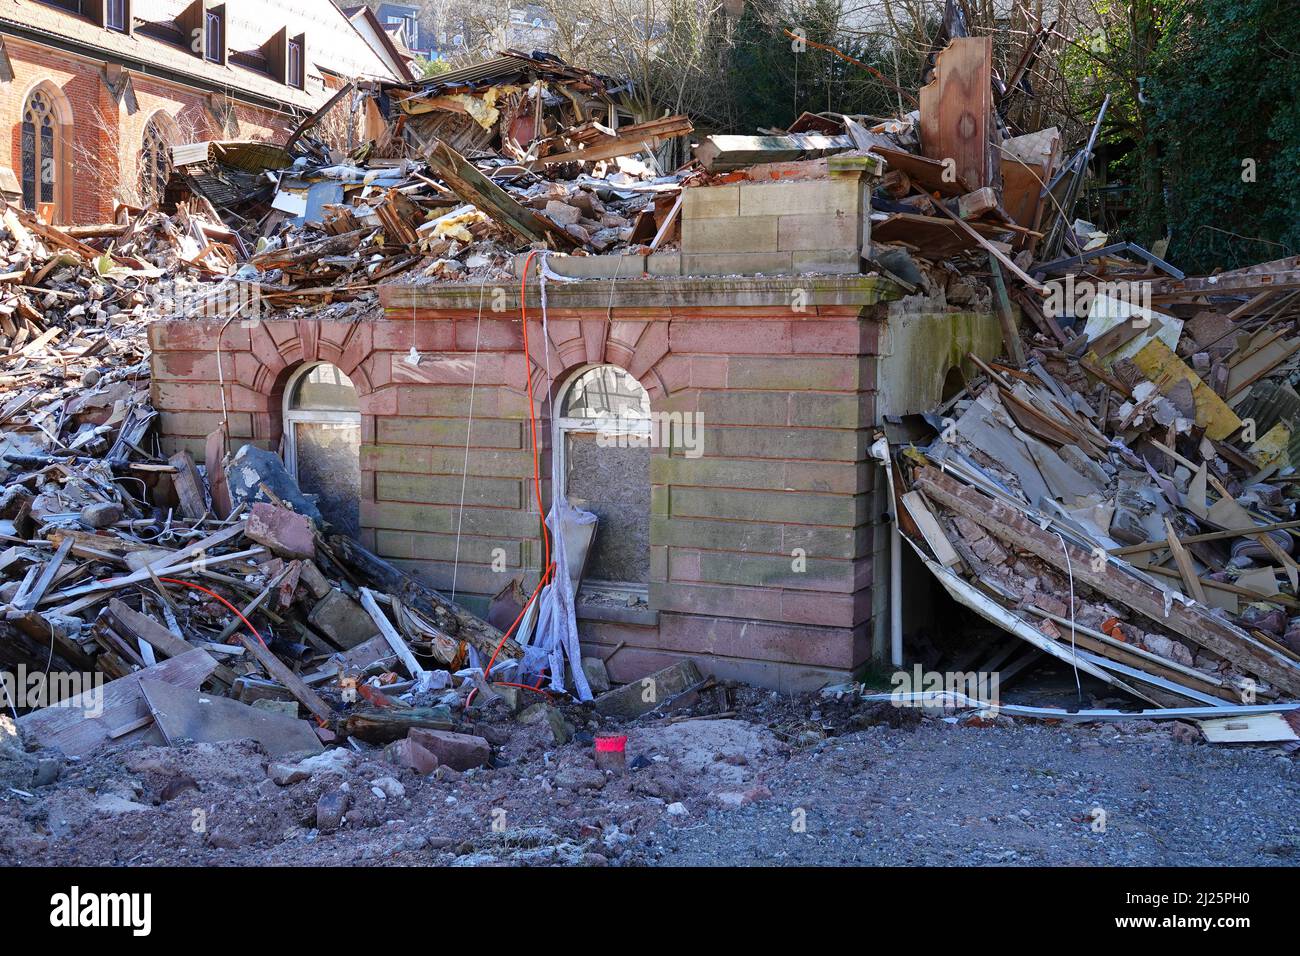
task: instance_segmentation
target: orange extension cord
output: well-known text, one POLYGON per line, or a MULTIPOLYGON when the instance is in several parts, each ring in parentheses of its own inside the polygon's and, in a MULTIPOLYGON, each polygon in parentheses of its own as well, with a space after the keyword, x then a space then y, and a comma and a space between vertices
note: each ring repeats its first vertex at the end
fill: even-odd
MULTIPOLYGON (((535 495, 541 522, 542 539, 544 548, 543 573, 536 588, 514 621, 506 631, 492 654, 484 673, 485 680, 490 674, 501 648, 514 632, 533 603, 549 580, 553 569, 550 559, 550 545, 549 532, 546 526, 540 480, 540 465, 537 434, 537 421, 534 402, 526 308, 526 286, 528 272, 537 251, 532 249, 527 256, 522 270, 520 303, 529 415, 530 433, 533 462, 535 495)), ((542 677, 535 686, 505 682, 494 682, 506 686, 518 687, 546 694, 541 688, 542 677)), ((466 698, 466 708, 472 702, 475 691, 466 698)))

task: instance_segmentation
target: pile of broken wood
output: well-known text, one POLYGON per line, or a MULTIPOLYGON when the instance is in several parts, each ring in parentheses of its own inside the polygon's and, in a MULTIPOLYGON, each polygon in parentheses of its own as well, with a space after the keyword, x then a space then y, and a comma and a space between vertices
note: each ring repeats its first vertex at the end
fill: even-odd
POLYGON ((35 711, 18 720, 33 742, 75 756, 113 741, 229 739, 231 733, 262 740, 272 753, 319 749, 322 743, 349 736, 385 744, 406 737, 410 728, 452 729, 453 713, 476 688, 493 698, 478 669, 466 666, 471 656, 517 659, 522 650, 490 626, 342 536, 329 534, 311 499, 300 493, 276 456, 247 445, 231 458, 219 479, 234 503, 228 516, 218 519, 209 483, 183 451, 165 465, 178 502, 172 509, 148 504, 129 493, 138 480, 82 461, 52 457, 44 470, 20 477, 6 497, 12 544, 3 556, 5 612, 0 639, 0 661, 6 669, 100 674, 108 683, 62 705, 35 711), (114 502, 59 513, 41 508, 41 499, 80 491, 97 478, 88 490, 114 502), (204 715, 193 709, 200 699, 230 698, 204 715), (33 495, 32 476, 46 489, 33 495))
MULTIPOLYGON (((34 743, 81 755, 109 742, 239 733, 266 740, 272 749, 319 749, 321 740, 344 734, 383 742, 404 738, 411 727, 444 731, 454 726, 450 706, 482 686, 484 701, 496 698, 469 660, 517 660, 522 650, 500 632, 329 529, 274 455, 248 445, 208 470, 182 451, 167 459, 157 450, 144 331, 162 294, 191 279, 200 284, 211 272, 181 251, 185 220, 144 212, 117 229, 80 230, 90 243, 131 239, 122 253, 97 248, 16 208, 3 212, 3 359, 0 378, 0 670, 34 676, 47 688, 39 703, 55 702, 48 692, 52 674, 91 675, 107 683, 20 719, 34 743), (200 687, 206 704, 225 696, 209 728, 195 725, 200 687), (147 251, 198 276, 170 275, 139 257, 147 251)), ((28 683, 6 679, 0 708, 15 715, 35 704, 21 695, 28 683)))
POLYGON ((1282 276, 1294 263, 1284 261, 1222 276, 1222 286, 1154 280, 1165 311, 1130 307, 1101 295, 1092 302, 1085 326, 1067 350, 1030 341, 1029 358, 1021 367, 980 364, 984 377, 926 418, 939 437, 920 448, 902 441, 894 472, 900 529, 944 587, 961 603, 1029 645, 1020 655, 997 653, 1004 683, 1046 653, 1156 708, 1247 706, 1249 713, 1288 712, 1289 723, 1276 717, 1252 739, 1295 740, 1295 706, 1279 702, 1300 700, 1300 568, 1296 562, 1299 494, 1292 437, 1300 428, 1300 359, 1293 319, 1241 285, 1250 276, 1282 276))
MULTIPOLYGON (((411 85, 346 86, 283 144, 217 142, 174 147, 169 197, 198 204, 256 251, 228 256, 230 271, 244 263, 264 300, 275 307, 310 306, 361 299, 373 302, 375 285, 392 278, 507 279, 513 254, 530 245, 583 255, 638 248, 652 251, 671 242, 678 197, 684 185, 701 174, 692 167, 665 174, 657 166, 654 148, 692 131, 685 116, 670 116, 618 129, 608 124, 618 115, 604 77, 568 66, 551 56, 508 51, 493 60, 411 85), (363 145, 345 155, 311 134, 329 114, 344 111, 363 119, 363 145)), ((213 245, 200 250, 205 259, 236 246, 210 235, 213 245)))

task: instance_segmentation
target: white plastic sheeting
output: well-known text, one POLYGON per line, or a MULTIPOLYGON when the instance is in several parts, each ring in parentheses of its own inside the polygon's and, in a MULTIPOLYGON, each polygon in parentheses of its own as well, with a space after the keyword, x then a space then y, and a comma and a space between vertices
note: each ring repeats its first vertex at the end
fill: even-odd
MULTIPOLYGON (((597 516, 574 506, 561 494, 555 496, 546 519, 554 568, 550 580, 537 598, 537 623, 531 634, 525 636, 524 653, 520 669, 524 676, 537 675, 549 667, 551 690, 567 694, 566 665, 572 673, 575 693, 581 701, 590 701, 593 696, 581 664, 581 656, 576 623, 575 600, 564 535, 565 526, 576 527, 596 522, 597 516)), ((543 351, 549 365, 549 332, 547 316, 546 283, 548 279, 565 280, 550 271, 544 254, 541 259, 541 283, 543 351)), ((560 456, 552 455, 552 489, 563 489, 563 476, 558 473, 560 456)), ((546 371, 548 390, 552 382, 549 366, 546 371)))

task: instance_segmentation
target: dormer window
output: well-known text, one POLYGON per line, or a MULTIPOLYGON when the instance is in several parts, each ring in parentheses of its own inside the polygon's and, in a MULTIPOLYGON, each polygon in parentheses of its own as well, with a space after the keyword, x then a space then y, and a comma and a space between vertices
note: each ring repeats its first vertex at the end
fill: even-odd
POLYGON ((129 21, 128 0, 104 0, 104 26, 111 30, 125 33, 129 32, 129 21))
POLYGON ((71 13, 79 15, 83 13, 81 6, 81 0, 42 0, 48 5, 59 8, 71 13))
POLYGON ((287 48, 286 84, 301 90, 304 86, 304 37, 300 35, 288 40, 287 48))
POLYGON ((204 10, 204 59, 217 63, 223 62, 222 54, 224 47, 224 8, 212 8, 204 10))

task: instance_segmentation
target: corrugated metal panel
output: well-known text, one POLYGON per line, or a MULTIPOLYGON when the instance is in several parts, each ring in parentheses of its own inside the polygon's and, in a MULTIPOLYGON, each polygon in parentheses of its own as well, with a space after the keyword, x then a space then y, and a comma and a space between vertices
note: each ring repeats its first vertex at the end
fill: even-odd
POLYGON ((1234 410, 1243 419, 1254 419, 1256 436, 1262 436, 1278 422, 1286 422, 1292 435, 1288 448, 1290 463, 1300 466, 1300 414, 1300 395, 1288 385, 1270 381, 1260 381, 1251 387, 1248 395, 1234 410))

